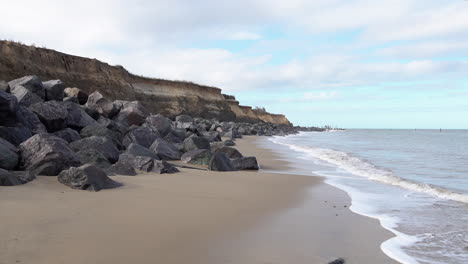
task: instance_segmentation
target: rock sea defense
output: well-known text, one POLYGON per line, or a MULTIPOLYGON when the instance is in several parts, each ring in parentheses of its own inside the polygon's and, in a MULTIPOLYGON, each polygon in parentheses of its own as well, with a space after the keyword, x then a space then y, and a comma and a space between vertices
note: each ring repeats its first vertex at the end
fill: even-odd
POLYGON ((64 91, 65 87, 62 81, 58 80, 52 80, 44 82, 42 84, 45 90, 46 100, 49 101, 51 100, 62 101, 64 97, 64 91))
POLYGON ((103 170, 94 165, 90 164, 86 164, 79 167, 72 167, 68 169, 63 171, 59 174, 57 178, 59 182, 72 188, 72 189, 76 189, 94 191, 99 191, 103 189, 109 189, 116 188, 122 186, 122 184, 113 180, 109 178, 103 170))
POLYGON ((67 108, 60 103, 56 101, 49 101, 45 102, 35 103, 28 108, 37 115, 39 119, 46 127, 48 132, 54 132, 66 128, 66 124, 65 120, 67 119, 68 113, 67 108))
POLYGON ((226 153, 220 152, 215 152, 210 160, 208 165, 208 169, 212 171, 234 171, 236 170, 231 163, 231 161, 227 155, 226 153))
POLYGON ((79 104, 82 105, 86 104, 86 103, 88 99, 88 94, 78 88, 65 88, 64 91, 64 96, 68 97, 72 97, 76 98, 79 104))
POLYGON ((233 159, 231 161, 232 166, 237 170, 259 170, 259 166, 256 157, 243 157, 239 158, 233 159))
POLYGON ((42 82, 39 77, 32 75, 30 76, 25 76, 21 78, 13 80, 8 83, 10 88, 10 92, 11 92, 20 86, 25 88, 27 90, 33 94, 37 96, 42 100, 46 100, 46 92, 43 86, 42 82))
POLYGON ((209 141, 205 138, 196 136, 196 134, 185 139, 183 143, 183 147, 185 152, 186 152, 198 149, 210 149, 210 145, 209 141))
POLYGON ((93 149, 102 154, 105 158, 109 160, 109 162, 114 163, 119 159, 119 151, 116 146, 112 142, 112 141, 105 137, 99 136, 90 136, 92 137, 83 138, 74 142, 70 143, 70 146, 74 151, 79 152, 79 151, 93 149))
POLYGON ((184 153, 181 158, 181 161, 185 163, 197 165, 209 165, 209 163, 213 155, 210 150, 204 149, 197 149, 184 153))
POLYGON ((18 150, 17 149, 14 145, 9 142, 5 140, 0 138, 0 168, 6 170, 12 170, 16 168, 18 164, 19 160, 18 150))
POLYGON ((57 176, 62 170, 67 169, 72 166, 79 166, 80 162, 78 157, 68 145, 68 143, 62 139, 50 134, 37 134, 19 145, 19 151, 21 155, 20 169, 26 170, 35 175, 57 176))
POLYGON ((150 149, 152 151, 162 160, 180 160, 182 154, 176 146, 172 144, 161 138, 157 138, 151 146, 150 149))

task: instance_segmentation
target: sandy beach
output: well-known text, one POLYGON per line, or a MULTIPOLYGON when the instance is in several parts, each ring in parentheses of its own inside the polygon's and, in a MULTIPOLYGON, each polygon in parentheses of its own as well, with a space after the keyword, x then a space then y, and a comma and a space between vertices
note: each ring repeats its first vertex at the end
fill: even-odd
MULTIPOLYGON (((73 190, 59 183, 55 177, 41 177, 23 186, 5 187, 0 188, 0 209, 2 226, 0 230, 0 264, 22 263, 35 264, 53 264, 60 263, 75 264, 90 263, 97 264, 160 263, 164 264, 189 263, 211 264, 231 263, 235 264, 266 263, 326 263, 341 256, 349 263, 396 263, 381 252, 379 245, 393 234, 383 229, 376 220, 355 214, 349 210, 350 200, 346 193, 323 183, 320 177, 244 171, 240 172, 214 172, 202 170, 183 168, 179 174, 140 174, 136 176, 115 176, 114 179, 125 184, 122 188, 92 192, 73 190)), ((285 163, 272 153, 255 145, 256 137, 247 137, 238 141, 237 148, 246 156, 255 155, 263 169, 279 171, 293 165, 285 163)))

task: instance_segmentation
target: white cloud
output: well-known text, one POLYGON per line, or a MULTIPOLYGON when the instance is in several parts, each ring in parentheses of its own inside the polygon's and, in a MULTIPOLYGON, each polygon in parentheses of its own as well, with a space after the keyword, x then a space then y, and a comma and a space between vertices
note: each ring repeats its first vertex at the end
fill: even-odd
POLYGON ((251 32, 241 31, 229 35, 228 34, 227 39, 234 40, 258 40, 262 38, 262 36, 258 34, 251 32))

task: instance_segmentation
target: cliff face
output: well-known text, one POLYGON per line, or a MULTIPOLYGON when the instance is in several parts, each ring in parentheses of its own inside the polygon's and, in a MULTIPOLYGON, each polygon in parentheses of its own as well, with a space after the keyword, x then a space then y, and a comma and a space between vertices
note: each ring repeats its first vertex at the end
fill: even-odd
POLYGON ((181 114, 187 114, 207 118, 216 118, 222 121, 235 121, 256 122, 260 121, 277 124, 290 124, 285 116, 272 114, 265 112, 257 113, 250 107, 239 106, 234 96, 222 95, 221 89, 217 88, 199 85, 192 83, 146 78, 131 74, 121 66, 113 66, 97 60, 70 55, 47 49, 29 46, 7 41, 0 41, 0 80, 8 81, 28 75, 38 75, 42 80, 60 79, 69 87, 77 87, 89 93, 97 90, 107 97, 114 99, 127 100, 139 100, 153 113, 159 113, 171 117, 181 114))

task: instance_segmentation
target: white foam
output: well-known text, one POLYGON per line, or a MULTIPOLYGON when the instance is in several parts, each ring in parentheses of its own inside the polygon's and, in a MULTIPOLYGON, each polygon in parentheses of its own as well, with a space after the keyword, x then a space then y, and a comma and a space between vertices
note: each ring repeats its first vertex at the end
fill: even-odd
POLYGON ((428 194, 440 198, 464 203, 468 203, 468 195, 454 192, 443 188, 428 184, 421 183, 401 178, 395 175, 390 171, 378 168, 367 162, 344 152, 328 149, 306 147, 282 142, 278 137, 273 137, 271 140, 275 143, 289 147, 291 149, 305 153, 310 156, 327 162, 336 166, 354 175, 364 177, 368 179, 403 188, 413 191, 428 194))

